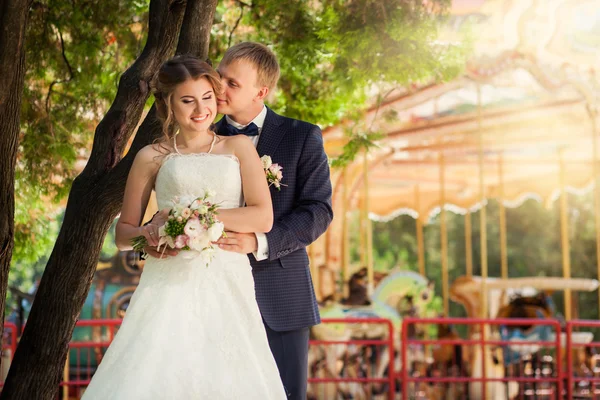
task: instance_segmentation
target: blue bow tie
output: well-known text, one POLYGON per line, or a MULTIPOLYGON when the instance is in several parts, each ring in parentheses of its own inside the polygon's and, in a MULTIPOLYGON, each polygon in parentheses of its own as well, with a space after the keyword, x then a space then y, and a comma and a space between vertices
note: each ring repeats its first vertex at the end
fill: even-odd
POLYGON ((251 123, 247 126, 243 128, 239 129, 230 124, 225 121, 219 125, 218 134, 222 136, 234 136, 239 134, 243 134, 247 136, 257 136, 259 133, 257 125, 253 123, 251 123))

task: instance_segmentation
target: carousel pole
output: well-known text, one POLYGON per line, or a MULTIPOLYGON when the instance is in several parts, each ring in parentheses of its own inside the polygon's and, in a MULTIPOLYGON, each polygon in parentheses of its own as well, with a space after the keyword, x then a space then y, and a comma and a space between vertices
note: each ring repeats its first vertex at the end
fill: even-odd
MULTIPOLYGON (((560 216, 561 238, 562 258, 563 274, 563 278, 571 278, 570 252, 570 248, 568 224, 568 203, 565 178, 565 168, 563 156, 563 151, 562 148, 559 152, 559 168, 560 190, 560 216)), ((571 320, 572 302, 572 294, 570 289, 565 289, 564 294, 565 319, 568 321, 571 320)))
POLYGON ((350 277, 350 264, 349 243, 348 220, 347 216, 349 205, 348 191, 349 183, 349 174, 348 167, 344 167, 343 171, 342 192, 342 241, 341 245, 342 261, 342 289, 343 297, 347 298, 349 294, 349 289, 348 285, 350 277))
POLYGON ((448 254, 448 245, 446 215, 445 204, 446 200, 445 191, 445 170, 446 166, 444 156, 441 152, 439 158, 440 201, 440 230, 441 252, 442 274, 442 290, 443 298, 444 314, 447 318, 449 315, 449 297, 448 254))
POLYGON ((372 242, 372 225, 369 216, 369 191, 368 168, 368 153, 365 148, 363 155, 363 193, 364 201, 363 218, 365 231, 366 235, 365 239, 366 245, 366 255, 365 259, 367 268, 367 293, 369 297, 372 295, 374 287, 373 255, 372 242))
MULTIPOLYGON (((592 128, 592 140, 593 162, 594 201, 595 215, 596 246, 597 277, 600 281, 600 187, 598 165, 598 155, 597 132, 597 117, 598 111, 595 105, 588 102, 587 109, 590 117, 592 128)), ((598 294, 599 314, 600 312, 600 288, 598 294)))
POLYGON ((504 280, 508 278, 507 248, 506 212, 504 201, 504 162, 503 157, 501 154, 498 161, 499 175, 499 197, 500 241, 501 269, 501 275, 504 280))
POLYGON ((465 241, 466 263, 466 277, 472 277, 473 273, 473 268, 472 245, 472 232, 471 217, 471 213, 468 209, 465 215, 465 241))
POLYGON ((63 380, 65 383, 62 389, 62 400, 69 400, 69 386, 68 384, 70 376, 69 357, 68 355, 66 360, 63 372, 63 380))
POLYGON ((486 222, 487 222, 485 190, 484 181, 484 148, 483 139, 482 116, 482 110, 481 87, 477 83, 477 117, 478 139, 478 153, 479 175, 479 190, 481 207, 480 212, 480 236, 481 258, 481 298, 482 302, 481 311, 481 318, 486 318, 488 313, 488 302, 487 283, 488 273, 487 250, 487 239, 486 222))
POLYGON ((360 268, 367 267, 367 246, 366 233, 367 229, 366 224, 366 220, 368 217, 368 213, 367 209, 366 198, 364 194, 364 187, 360 202, 360 216, 359 220, 360 226, 360 268))
POLYGON ((416 219, 416 231, 418 250, 418 258, 419 274, 424 277, 426 276, 425 266, 424 249, 423 226, 422 216, 420 210, 420 189, 418 183, 415 187, 415 202, 418 215, 416 219))

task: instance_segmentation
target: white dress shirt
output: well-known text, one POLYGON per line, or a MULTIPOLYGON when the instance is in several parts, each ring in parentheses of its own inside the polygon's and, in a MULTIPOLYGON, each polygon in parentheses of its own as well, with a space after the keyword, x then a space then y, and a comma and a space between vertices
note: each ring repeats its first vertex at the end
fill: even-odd
MULTIPOLYGON (((255 146, 257 146, 264 122, 267 114, 267 109, 265 105, 260 113, 247 125, 242 125, 232 120, 229 116, 225 116, 226 122, 230 124, 237 129, 241 129, 245 127, 251 123, 254 123, 258 128, 259 135, 248 137, 251 139, 255 146)), ((257 261, 261 261, 267 259, 269 255, 269 248, 267 239, 266 234, 261 232, 262 233, 255 233, 257 240, 258 248, 253 254, 257 261)))

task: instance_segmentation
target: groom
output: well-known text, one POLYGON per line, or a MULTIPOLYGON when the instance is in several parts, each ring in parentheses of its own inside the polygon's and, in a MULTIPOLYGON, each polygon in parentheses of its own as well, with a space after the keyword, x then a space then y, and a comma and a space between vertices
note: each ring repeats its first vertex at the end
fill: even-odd
POLYGON ((218 99, 218 112, 226 116, 215 125, 219 135, 246 134, 253 140, 261 157, 267 155, 282 168, 283 176, 281 190, 271 187, 274 215, 274 226, 268 234, 228 233, 228 237, 217 242, 225 250, 248 254, 252 265, 257 300, 265 325, 271 350, 277 363, 282 380, 290 399, 306 400, 309 328, 321 322, 310 273, 306 247, 326 231, 333 217, 331 202, 332 192, 328 162, 325 152, 320 128, 312 124, 278 115, 264 105, 265 98, 275 86, 279 77, 279 66, 275 55, 263 44, 243 42, 228 49, 218 68, 224 88, 218 99))

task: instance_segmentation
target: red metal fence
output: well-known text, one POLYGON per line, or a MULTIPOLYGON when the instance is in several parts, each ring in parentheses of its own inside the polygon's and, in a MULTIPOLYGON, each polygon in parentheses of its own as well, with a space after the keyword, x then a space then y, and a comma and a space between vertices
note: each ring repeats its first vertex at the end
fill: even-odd
POLYGON ((600 337, 600 321, 579 320, 567 323, 565 333, 566 359, 567 367, 568 371, 565 376, 567 393, 566 394, 568 399, 600 399, 600 342, 597 341, 600 337))
POLYGON ((559 322, 555 320, 529 319, 461 319, 457 318, 415 319, 410 318, 403 321, 402 338, 402 399, 559 399, 563 390, 563 378, 561 356, 563 355, 559 322), (437 330, 437 339, 421 338, 433 329, 437 330), (410 338, 410 332, 418 332, 418 338, 410 338))
POLYGON ((398 354, 394 336, 394 329, 392 323, 386 319, 362 318, 323 319, 320 329, 313 330, 313 337, 309 343, 309 357, 308 398, 312 400, 360 399, 383 398, 394 399, 397 377, 394 360, 398 354), (318 336, 328 337, 326 339, 315 338, 315 331, 318 336))
MULTIPOLYGON (((556 320, 538 319, 467 319, 451 318, 423 319, 409 318, 404 320, 401 327, 396 327, 387 319, 353 318, 349 319, 324 319, 319 328, 313 330, 309 350, 309 379, 308 398, 312 400, 363 399, 411 399, 503 400, 508 399, 600 399, 600 321, 572 321, 563 326, 556 320)), ((60 393, 61 399, 78 399, 91 378, 105 351, 121 323, 120 319, 79 321, 73 336, 60 393)), ((3 344, 3 377, 17 345, 17 327, 6 323, 3 344)))

